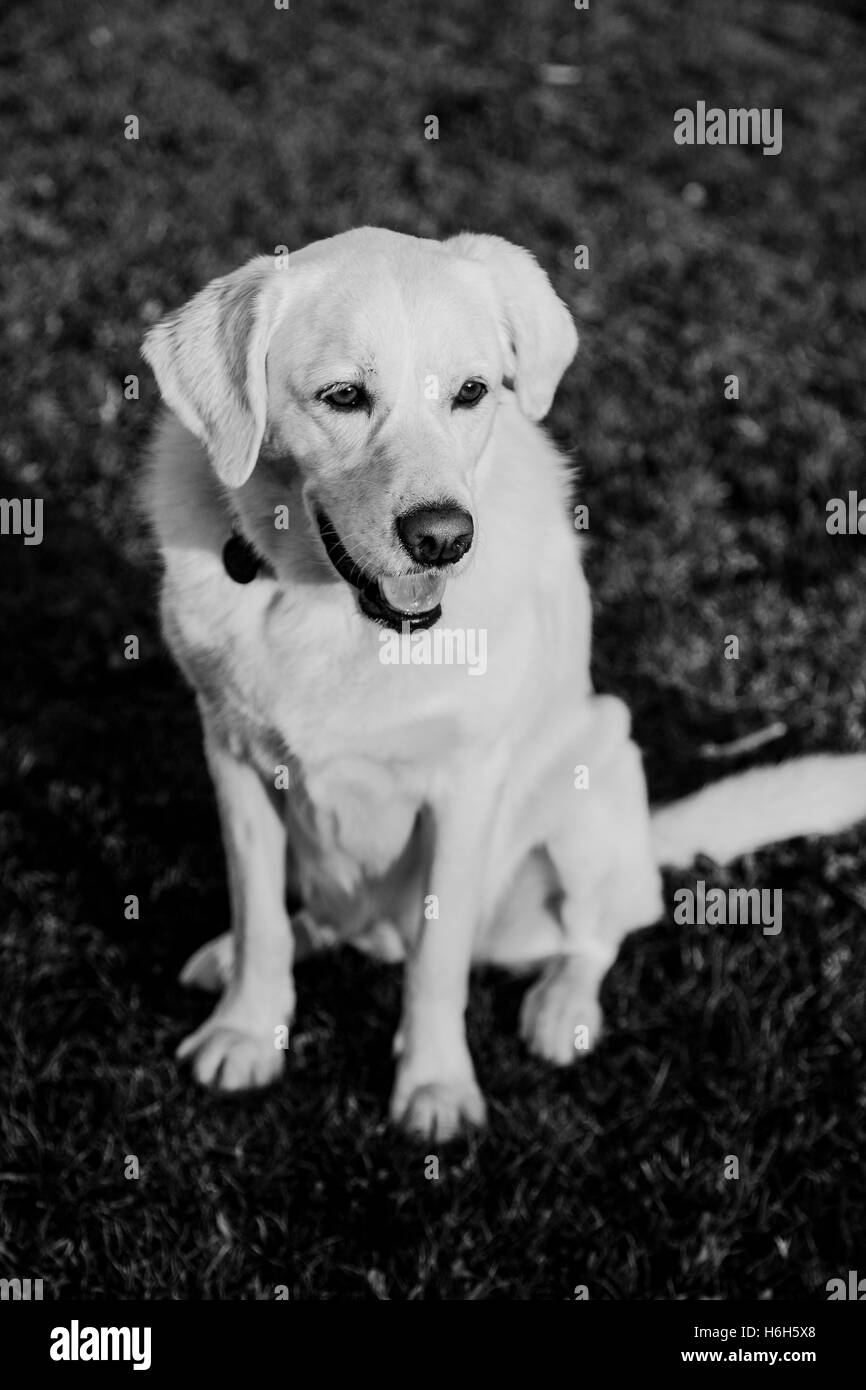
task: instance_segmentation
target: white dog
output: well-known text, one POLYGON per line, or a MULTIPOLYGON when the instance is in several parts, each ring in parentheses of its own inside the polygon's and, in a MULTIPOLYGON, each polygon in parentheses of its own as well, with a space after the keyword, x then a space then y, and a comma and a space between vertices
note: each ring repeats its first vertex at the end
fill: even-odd
POLYGON ((144 350, 170 411, 157 432, 147 500, 165 565, 162 608, 166 640, 197 695, 228 861, 233 933, 204 946, 186 966, 184 981, 226 989, 212 1015, 179 1049, 200 1081, 228 1091, 264 1085, 279 1075, 295 998, 292 970, 296 941, 344 940, 407 962, 392 1116, 414 1132, 448 1138, 463 1123, 483 1123, 485 1109, 467 1045, 464 1020, 471 962, 538 963, 542 971, 523 1003, 521 1031, 532 1052, 561 1065, 574 1059, 579 1028, 592 1040, 600 1028, 599 987, 627 931, 656 921, 662 910, 658 865, 705 851, 721 860, 787 835, 839 828, 866 814, 866 756, 813 758, 721 783, 650 820, 641 761, 622 702, 593 693, 589 678, 590 606, 569 508, 567 467, 538 425, 578 344, 571 316, 530 254, 496 237, 464 234, 444 243, 364 228, 311 245, 282 262, 264 256, 212 284, 148 334, 144 350), (293 929, 286 904, 290 890, 305 906, 293 929))

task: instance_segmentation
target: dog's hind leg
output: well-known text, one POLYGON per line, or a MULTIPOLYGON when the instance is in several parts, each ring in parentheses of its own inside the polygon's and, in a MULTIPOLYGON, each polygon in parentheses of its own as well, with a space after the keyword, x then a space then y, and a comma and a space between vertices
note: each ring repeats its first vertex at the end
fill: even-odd
MULTIPOLYGON (((208 941, 188 958, 179 975, 179 982, 186 987, 216 993, 223 991, 233 978, 235 959, 235 945, 233 933, 228 931, 208 941)), ((319 924, 306 909, 291 914, 291 926, 295 942, 294 962, 298 963, 313 955, 336 947, 340 943, 336 929, 326 924, 319 924)), ((382 930, 389 924, 381 923, 375 937, 367 944, 368 933, 351 943, 359 949, 384 959, 398 960, 403 958, 402 953, 394 954, 395 946, 390 937, 386 943, 382 930)))
POLYGON ((179 982, 185 987, 198 988, 211 993, 218 993, 224 991, 231 979, 234 971, 235 951, 232 933, 228 931, 212 939, 199 948, 188 958, 179 975, 179 982))
POLYGON ((473 949, 473 964, 492 965, 517 972, 530 971, 562 951, 565 937, 553 902, 559 897, 558 882, 554 868, 545 850, 536 850, 527 855, 508 888, 502 896, 489 922, 482 929, 473 949))
POLYGON ((652 923, 661 913, 660 879, 651 850, 647 798, 640 752, 629 737, 629 715, 620 701, 601 696, 595 701, 593 738, 585 745, 590 751, 589 786, 573 792, 576 801, 546 845, 563 891, 559 911, 564 935, 561 953, 547 962, 538 981, 527 992, 521 1012, 521 1034, 532 1052, 558 1065, 566 1065, 594 1044, 601 1029, 600 986, 629 930, 652 923))

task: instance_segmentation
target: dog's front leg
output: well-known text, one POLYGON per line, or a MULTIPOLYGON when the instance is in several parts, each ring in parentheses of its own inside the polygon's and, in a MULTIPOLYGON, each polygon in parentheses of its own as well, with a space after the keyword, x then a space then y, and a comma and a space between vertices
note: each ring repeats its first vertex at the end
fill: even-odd
POLYGON ((495 785, 489 776, 471 786, 457 785, 433 809, 435 840, 425 914, 405 968, 403 1009, 396 1080, 391 1102, 391 1117, 412 1133, 448 1141, 463 1125, 484 1125, 485 1104, 477 1083, 466 1037, 465 1020, 473 943, 478 925, 495 785))
POLYGON ((205 751, 217 797, 228 870, 234 940, 234 965, 231 979, 220 1002, 208 1020, 180 1044, 177 1056, 190 1059, 197 1081, 227 1092, 266 1085, 281 1073, 285 1052, 285 1027, 292 1019, 295 999, 292 975, 292 936, 285 901, 286 830, 278 793, 267 785, 258 771, 205 723, 205 751))

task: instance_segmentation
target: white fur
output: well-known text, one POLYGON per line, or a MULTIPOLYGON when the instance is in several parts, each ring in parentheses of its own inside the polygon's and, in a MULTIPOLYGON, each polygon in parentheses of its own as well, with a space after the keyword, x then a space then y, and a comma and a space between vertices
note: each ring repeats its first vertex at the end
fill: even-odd
POLYGON ((671 805, 654 809, 652 819, 652 841, 657 862, 669 866, 689 864, 700 852, 723 864, 741 855, 778 841, 809 834, 835 834, 866 817, 866 755, 813 755, 792 760, 775 767, 760 767, 722 780, 671 805))
MULTIPOLYGON (((207 288, 174 319, 150 332, 145 349, 171 410, 156 432, 147 502, 165 565, 162 606, 165 636, 198 697, 229 867, 234 946, 220 936, 189 961, 183 979, 226 990, 213 1015, 180 1047, 200 1080, 229 1090, 265 1083, 279 1074, 285 1053, 274 1042, 293 1011, 293 936, 284 906, 287 870, 312 920, 327 923, 316 944, 338 937, 394 958, 402 941, 407 960, 392 1115, 411 1130, 446 1138, 463 1122, 482 1123, 485 1109, 466 1043, 464 1017, 471 960, 548 961, 524 1006, 521 1029, 531 1050, 560 1064, 575 1058, 575 1028, 599 1031, 598 988, 627 931, 655 920, 662 910, 656 857, 692 844, 670 808, 661 814, 653 845, 641 762, 622 702, 593 694, 589 677, 590 608, 569 513, 567 467, 534 421, 543 415, 578 341, 569 315, 528 253, 495 238, 463 236, 442 244, 366 228, 305 248, 281 271, 260 260, 207 288), (315 527, 315 508, 324 507, 353 558, 377 576, 410 569, 393 527, 399 512, 445 497, 453 499, 475 517, 476 543, 448 578, 441 624, 487 632, 487 672, 475 679, 459 666, 383 665, 379 627, 359 612, 356 591, 335 573, 315 527), (244 586, 228 577, 220 555, 236 525, 267 559, 271 572, 244 586), (337 413, 317 397, 322 388, 360 375, 370 391, 370 412, 337 413), (481 376, 489 383, 489 396, 471 411, 451 408, 462 379, 481 376), (290 507, 290 530, 274 530, 274 507, 290 507), (291 790, 274 790, 275 768, 289 766, 291 790), (575 789, 574 768, 589 767, 590 789, 575 789)), ((776 838, 764 800, 744 831, 734 782, 704 848, 776 838)), ((781 834, 809 820, 782 815, 781 834)), ((834 768, 846 786, 852 775, 841 760, 834 768)), ((843 814, 866 810, 852 794, 843 814)))

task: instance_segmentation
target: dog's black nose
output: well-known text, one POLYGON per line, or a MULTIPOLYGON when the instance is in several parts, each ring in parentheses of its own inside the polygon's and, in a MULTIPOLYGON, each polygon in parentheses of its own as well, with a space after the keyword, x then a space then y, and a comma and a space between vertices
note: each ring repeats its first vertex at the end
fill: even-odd
POLYGON ((474 529, 472 518, 467 512, 455 505, 420 507, 397 518, 396 525, 402 543, 413 560, 420 564, 438 566, 455 563, 464 556, 472 544, 474 529))

